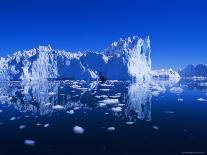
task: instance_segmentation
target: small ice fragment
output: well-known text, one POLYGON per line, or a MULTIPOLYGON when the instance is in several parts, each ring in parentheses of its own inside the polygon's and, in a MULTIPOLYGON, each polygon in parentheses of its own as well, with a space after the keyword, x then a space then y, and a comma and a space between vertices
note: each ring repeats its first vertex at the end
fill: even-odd
POLYGON ((135 123, 133 122, 127 121, 129 122, 126 122, 127 125, 131 125, 135 123))
POLYGON ((35 124, 38 126, 39 126, 43 125, 40 123, 35 124))
POLYGON ((49 127, 49 124, 45 124, 44 127, 45 128, 49 127))
POLYGON ((99 103, 112 104, 118 104, 119 102, 119 100, 117 99, 104 99, 106 100, 99 101, 99 103))
POLYGON ((159 127, 155 126, 152 127, 156 130, 159 130, 159 127))
POLYGON ((101 107, 106 106, 106 104, 104 103, 99 103, 100 108, 101 107))
POLYGON ((115 129, 115 127, 108 127, 107 130, 110 131, 114 131, 115 129))
POLYGON ((69 110, 71 111, 67 111, 67 113, 72 115, 73 113, 74 115, 74 110, 69 110))
POLYGON ((59 110, 64 109, 64 107, 60 105, 56 105, 51 107, 54 109, 59 110))
POLYGON ((100 91, 109 91, 109 89, 100 89, 100 91))
POLYGON ((207 100, 202 98, 198 98, 197 101, 199 101, 203 102, 207 101, 207 100))
POLYGON ((76 134, 83 134, 84 133, 84 129, 82 127, 78 126, 74 126, 73 128, 73 132, 76 134))
POLYGON ((12 121, 16 119, 15 117, 11 117, 10 120, 12 121))
POLYGON ((25 139, 24 144, 30 146, 34 146, 35 145, 35 141, 33 140, 26 140, 25 139))
POLYGON ((110 113, 105 112, 105 115, 108 115, 110 113))
POLYGON ((20 124, 19 129, 23 129, 27 126, 25 125, 21 125, 20 124))
POLYGON ((177 102, 182 102, 184 100, 181 98, 176 99, 179 101, 177 102))
POLYGON ((49 91, 48 95, 52 96, 56 94, 54 92, 50 92, 49 91))
POLYGON ((183 92, 183 89, 179 87, 172 87, 170 90, 171 93, 180 94, 183 92))
POLYGON ((174 112, 172 111, 165 111, 166 114, 174 114, 174 112))
POLYGON ((118 104, 118 106, 125 106, 125 104, 118 104))
POLYGON ((117 112, 121 112, 122 110, 122 108, 120 107, 114 107, 113 106, 112 111, 117 112))
POLYGON ((4 110, 0 110, 0 113, 4 112, 2 111, 4 110))
POLYGON ((74 107, 74 110, 76 110, 80 109, 80 107, 74 107))

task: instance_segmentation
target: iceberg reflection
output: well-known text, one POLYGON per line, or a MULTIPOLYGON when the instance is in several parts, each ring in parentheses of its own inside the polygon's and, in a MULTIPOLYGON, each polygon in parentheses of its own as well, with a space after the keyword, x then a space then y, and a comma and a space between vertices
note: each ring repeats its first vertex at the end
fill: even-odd
POLYGON ((49 115, 58 109, 53 107, 56 105, 61 105, 58 107, 63 107, 62 110, 81 109, 102 108, 107 111, 127 121, 135 121, 139 119, 149 121, 151 120, 151 100, 153 93, 151 85, 147 83, 145 84, 134 83, 115 81, 106 81, 106 83, 95 82, 75 81, 40 81, 36 82, 14 82, 2 83, 0 89, 0 103, 5 104, 11 105, 19 111, 22 112, 30 112, 34 113, 38 115, 49 115))

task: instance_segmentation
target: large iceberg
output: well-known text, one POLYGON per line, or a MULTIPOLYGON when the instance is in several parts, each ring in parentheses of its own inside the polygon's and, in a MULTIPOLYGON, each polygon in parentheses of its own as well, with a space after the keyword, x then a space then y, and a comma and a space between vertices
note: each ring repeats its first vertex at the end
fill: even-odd
POLYGON ((201 64, 193 65, 195 64, 191 64, 187 66, 183 69, 181 69, 177 72, 179 73, 181 77, 207 77, 207 65, 205 64, 201 64))
POLYGON ((49 46, 39 46, 39 48, 15 53, 13 55, 6 58, 0 58, 0 78, 10 80, 28 80, 51 79, 56 79, 95 80, 99 79, 112 80, 127 80, 146 81, 151 78, 151 74, 150 41, 148 37, 144 40, 136 36, 133 36, 114 42, 107 48, 102 52, 93 52, 89 51, 81 52, 69 52, 62 50, 54 50, 49 46))

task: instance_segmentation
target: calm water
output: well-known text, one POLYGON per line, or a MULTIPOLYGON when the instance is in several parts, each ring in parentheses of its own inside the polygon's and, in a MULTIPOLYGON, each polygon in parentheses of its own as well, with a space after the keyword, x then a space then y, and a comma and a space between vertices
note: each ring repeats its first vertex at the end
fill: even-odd
POLYGON ((207 85, 206 80, 182 80, 175 85, 172 82, 159 80, 153 83, 141 85, 135 83, 116 81, 108 81, 104 83, 79 81, 44 81, 36 83, 4 82, 0 83, 0 154, 4 155, 25 154, 49 154, 53 155, 70 154, 189 154, 193 153, 206 154, 207 148, 207 100, 207 93, 207 85), (84 129, 78 133, 73 130, 76 125, 84 129), (180 87, 182 91, 169 91, 173 87, 180 87), (30 144, 25 143, 25 140, 32 140, 30 144))

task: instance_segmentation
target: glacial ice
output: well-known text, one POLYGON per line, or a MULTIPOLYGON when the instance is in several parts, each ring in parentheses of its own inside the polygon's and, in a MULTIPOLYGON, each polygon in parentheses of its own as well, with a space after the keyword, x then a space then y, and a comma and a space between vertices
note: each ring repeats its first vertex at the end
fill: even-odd
POLYGON ((150 41, 148 37, 144 40, 136 36, 133 36, 114 42, 107 48, 102 52, 98 53, 89 51, 82 52, 67 52, 63 50, 54 50, 49 46, 39 46, 39 48, 25 51, 21 52, 19 51, 8 57, 0 59, 0 80, 29 80, 52 79, 94 80, 100 79, 115 80, 128 80, 135 79, 140 82, 149 80, 151 76, 150 75, 151 70, 150 45, 150 41))

